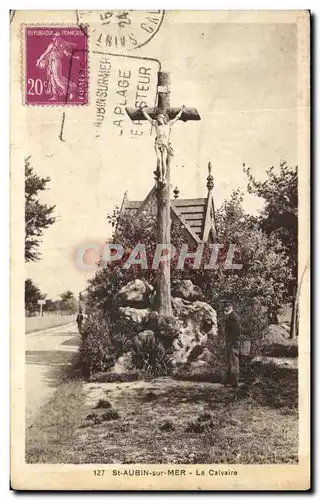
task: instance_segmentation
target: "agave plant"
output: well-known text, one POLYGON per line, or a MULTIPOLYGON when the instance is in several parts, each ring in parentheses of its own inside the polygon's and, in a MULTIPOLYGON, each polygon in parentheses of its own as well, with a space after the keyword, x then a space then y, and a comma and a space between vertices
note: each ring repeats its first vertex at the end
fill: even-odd
POLYGON ((132 361, 135 368, 141 370, 150 375, 157 377, 169 374, 172 367, 172 359, 169 353, 159 341, 148 337, 140 339, 136 338, 133 343, 131 349, 132 357, 132 361))

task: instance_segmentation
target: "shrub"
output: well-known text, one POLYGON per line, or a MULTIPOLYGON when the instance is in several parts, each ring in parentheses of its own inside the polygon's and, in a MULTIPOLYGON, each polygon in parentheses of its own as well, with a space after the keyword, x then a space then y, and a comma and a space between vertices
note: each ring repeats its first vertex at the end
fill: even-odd
POLYGON ((143 399, 144 402, 150 402, 156 400, 158 397, 155 393, 151 392, 147 392, 149 393, 146 393, 143 399))
POLYGON ((169 352, 155 339, 149 337, 140 339, 136 338, 133 343, 131 351, 132 355, 132 361, 135 368, 155 377, 167 375, 171 372, 172 366, 172 361, 169 352))
POLYGON ((105 421, 118 420, 120 417, 119 413, 115 410, 111 409, 109 409, 102 413, 92 413, 87 415, 86 420, 90 421, 90 423, 94 425, 98 425, 105 421))
POLYGON ((88 377, 97 372, 104 372, 110 369, 114 364, 116 360, 125 350, 127 346, 125 336, 112 331, 112 323, 109 316, 105 314, 98 313, 88 318, 85 323, 82 330, 82 337, 79 352, 79 360, 83 375, 88 377))
POLYGON ((119 413, 116 410, 110 409, 101 415, 101 417, 103 421, 107 421, 116 420, 120 418, 120 417, 119 413))
POLYGON ((96 409, 100 409, 105 408, 103 409, 110 408, 111 408, 112 405, 111 404, 108 400, 100 399, 99 398, 97 405, 96 404, 96 409))
POLYGON ((164 431, 174 431, 175 429, 175 425, 170 421, 165 421, 165 422, 159 425, 159 430, 164 431))
POLYGON ((170 353, 162 344, 153 338, 130 339, 116 328, 120 326, 112 321, 109 314, 103 314, 99 313, 90 317, 83 326, 82 337, 79 354, 79 362, 83 376, 90 377, 91 380, 109 382, 138 380, 141 376, 142 371, 144 377, 148 376, 152 377, 166 375, 171 372, 172 365, 170 353), (127 352, 131 352, 134 371, 128 374, 120 374, 106 373, 115 363, 120 356, 127 352))

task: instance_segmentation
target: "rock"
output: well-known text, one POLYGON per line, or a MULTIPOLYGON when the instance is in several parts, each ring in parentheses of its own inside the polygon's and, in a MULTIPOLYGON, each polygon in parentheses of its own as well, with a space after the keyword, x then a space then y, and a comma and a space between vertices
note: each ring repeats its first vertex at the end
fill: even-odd
POLYGON ((124 286, 116 293, 114 298, 115 302, 118 306, 128 306, 136 308, 144 308, 150 306, 150 297, 153 291, 153 287, 146 282, 139 279, 137 279, 124 286))
POLYGON ((198 301, 190 302, 175 296, 172 300, 174 314, 178 319, 180 323, 180 330, 178 336, 173 342, 173 355, 175 363, 186 363, 190 354, 196 346, 204 346, 208 339, 208 335, 213 336, 217 335, 217 322, 216 311, 207 303, 198 301))
POLYGON ((119 307, 117 316, 117 320, 118 330, 122 332, 126 332, 129 337, 136 335, 138 331, 143 331, 148 320, 151 310, 146 308, 147 309, 138 309, 130 307, 119 307))
POLYGON ((224 370, 219 367, 214 365, 214 358, 212 354, 209 350, 205 348, 203 357, 199 356, 196 360, 178 365, 174 373, 174 378, 181 380, 199 381, 218 382, 222 382, 225 376, 224 374, 224 370))
POLYGON ((190 302, 180 298, 172 298, 173 313, 178 319, 186 324, 190 321, 197 324, 199 328, 199 331, 208 335, 217 335, 217 318, 216 311, 208 304, 204 302, 200 301, 190 302))
POLYGON ((267 332, 264 337, 262 347, 260 352, 263 356, 274 357, 288 357, 293 358, 298 356, 298 345, 297 340, 289 338, 289 333, 286 329, 279 325, 270 325, 267 330, 267 332))
POLYGON ((191 280, 184 280, 177 282, 173 285, 172 290, 172 296, 181 298, 186 300, 193 301, 203 300, 204 296, 203 292, 199 286, 193 284, 191 280))
POLYGON ((203 363, 212 363, 213 359, 213 355, 206 346, 202 351, 202 352, 197 358, 194 362, 199 362, 201 361, 203 363))
POLYGON ((181 325, 178 319, 173 317, 169 317, 164 315, 161 315, 154 311, 149 314, 147 325, 148 328, 152 330, 155 334, 156 339, 162 343, 166 349, 172 349, 173 340, 179 336, 181 325))
POLYGON ((119 357, 112 369, 111 368, 110 373, 121 374, 127 373, 133 371, 132 354, 129 352, 119 357))
POLYGON ((137 338, 141 341, 154 341, 155 339, 155 335, 153 331, 151 330, 145 330, 139 333, 138 332, 137 338))

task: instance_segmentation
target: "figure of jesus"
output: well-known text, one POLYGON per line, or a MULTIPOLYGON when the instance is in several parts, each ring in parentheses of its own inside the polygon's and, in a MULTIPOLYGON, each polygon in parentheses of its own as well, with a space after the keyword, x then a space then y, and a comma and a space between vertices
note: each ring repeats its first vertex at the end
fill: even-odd
POLYGON ((166 171, 167 167, 168 157, 174 155, 174 152, 170 143, 170 138, 171 128, 173 124, 177 122, 180 118, 185 107, 184 104, 173 120, 169 120, 168 116, 164 113, 159 113, 154 121, 143 108, 142 111, 144 116, 151 124, 155 129, 156 133, 155 144, 155 148, 157 159, 157 167, 158 179, 160 183, 165 184, 166 180, 166 171))

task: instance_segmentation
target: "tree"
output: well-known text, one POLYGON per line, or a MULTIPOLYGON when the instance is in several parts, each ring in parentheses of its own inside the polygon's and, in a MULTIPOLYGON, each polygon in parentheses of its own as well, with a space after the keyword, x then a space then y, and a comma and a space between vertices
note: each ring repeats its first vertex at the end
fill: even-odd
POLYGON ((30 163, 30 156, 25 159, 25 258, 26 262, 33 261, 38 261, 40 258, 40 254, 38 250, 44 230, 55 222, 55 218, 53 214, 55 207, 40 203, 39 198, 39 193, 48 189, 46 185, 50 182, 50 177, 43 178, 34 173, 33 168, 30 163))
POLYGON ((77 302, 73 293, 69 290, 66 291, 61 294, 60 295, 60 307, 62 311, 70 312, 71 313, 75 313, 77 309, 77 302))
POLYGON ((55 312, 59 310, 60 308, 60 301, 58 300, 47 299, 46 302, 45 306, 45 310, 48 312, 55 312))
POLYGON ((279 310, 283 304, 287 293, 288 284, 291 278, 291 274, 285 249, 280 239, 274 234, 268 237, 260 227, 259 219, 245 213, 242 206, 243 196, 239 191, 234 191, 230 199, 225 201, 222 207, 217 211, 216 216, 219 242, 235 243, 238 254, 236 259, 242 264, 242 268, 238 270, 219 269, 218 274, 214 282, 214 294, 220 296, 224 294, 234 299, 244 317, 250 315, 253 310, 260 311, 261 316, 266 316, 266 320, 274 322, 279 310))
POLYGON ((297 247, 298 225, 298 167, 290 167, 284 160, 280 164, 280 172, 276 173, 273 166, 267 172, 267 180, 263 181, 258 181, 253 177, 250 167, 243 167, 248 179, 248 192, 263 198, 265 203, 263 208, 260 212, 259 220, 261 229, 268 235, 273 235, 280 239, 288 256, 293 279, 296 283, 297 275, 297 247))
POLYGON ((25 308, 28 315, 30 315, 34 314, 37 309, 39 308, 38 301, 40 299, 44 299, 46 296, 46 294, 42 294, 39 288, 32 280, 33 279, 28 278, 25 282, 25 308))

